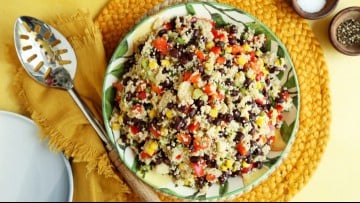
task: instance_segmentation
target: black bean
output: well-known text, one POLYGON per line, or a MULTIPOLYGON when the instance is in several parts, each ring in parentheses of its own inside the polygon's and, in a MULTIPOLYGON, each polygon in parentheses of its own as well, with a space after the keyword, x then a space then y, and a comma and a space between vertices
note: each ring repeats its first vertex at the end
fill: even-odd
POLYGON ((165 163, 165 164, 170 166, 171 164, 171 162, 168 157, 167 158, 166 156, 162 158, 163 163, 165 163))
POLYGON ((247 163, 251 163, 253 159, 252 154, 248 154, 250 155, 246 156, 246 159, 245 159, 247 163))
POLYGON ((171 89, 173 86, 173 82, 168 80, 164 80, 166 81, 160 83, 159 85, 166 89, 171 89))
POLYGON ((249 133, 250 135, 254 135, 256 131, 255 127, 253 126, 249 133))
POLYGON ((175 104, 171 102, 167 104, 167 108, 171 109, 175 108, 175 104))
POLYGON ((217 70, 219 71, 219 72, 224 75, 225 73, 225 69, 221 68, 217 70))
POLYGON ((196 184, 198 188, 200 188, 204 187, 205 183, 207 182, 204 176, 200 177, 198 177, 196 181, 196 184))
POLYGON ((282 97, 279 97, 275 99, 275 102, 278 103, 284 103, 285 101, 286 100, 282 97))
POLYGON ((199 38, 200 33, 199 29, 194 29, 193 32, 193 36, 197 38, 198 36, 199 38))
POLYGON ((125 114, 123 118, 123 121, 125 125, 129 125, 131 120, 126 114, 125 114))
POLYGON ((195 108, 191 108, 190 113, 189 111, 189 116, 192 117, 194 117, 197 111, 197 109, 195 108))
POLYGON ((236 38, 230 38, 229 41, 230 46, 231 45, 235 45, 237 42, 236 38))
POLYGON ((143 105, 145 109, 145 110, 149 110, 153 108, 153 105, 150 103, 147 103, 143 104, 143 105))
POLYGON ((130 77, 125 77, 122 82, 122 83, 125 87, 131 79, 130 77))
POLYGON ((197 68, 199 71, 199 73, 203 73, 204 71, 204 66, 201 64, 200 63, 197 67, 197 68))
POLYGON ((236 31, 238 31, 236 26, 235 25, 231 25, 229 29, 229 33, 234 34, 238 32, 236 31))
POLYGON ((250 78, 246 77, 246 78, 244 82, 244 87, 247 88, 248 88, 252 81, 250 78))
POLYGON ((259 162, 255 162, 254 165, 255 168, 260 169, 263 167, 263 162, 257 161, 259 162))
POLYGON ((125 101, 131 101, 132 97, 133 99, 132 93, 128 92, 126 95, 125 99, 127 100, 125 101))
POLYGON ((194 56, 194 53, 188 52, 187 51, 186 56, 189 61, 192 61, 194 56))
POLYGON ((216 160, 207 160, 206 163, 208 167, 213 168, 217 168, 217 165, 216 160))
POLYGON ((239 120, 241 115, 239 110, 238 109, 234 109, 233 112, 234 119, 237 121, 239 120))
POLYGON ((239 122, 243 124, 243 125, 249 122, 245 117, 240 117, 239 122))
POLYGON ((204 154, 203 160, 204 159, 206 161, 210 160, 210 156, 208 154, 204 154))
POLYGON ((182 54, 180 57, 180 63, 184 65, 188 62, 188 59, 186 54, 182 54))
POLYGON ((213 124, 218 126, 219 125, 221 124, 222 119, 218 118, 216 118, 212 120, 212 122, 213 124))
POLYGON ((255 148, 253 152, 254 155, 256 156, 261 154, 261 150, 259 148, 255 148))
POLYGON ((243 156, 239 153, 238 152, 235 156, 236 160, 238 161, 243 159, 243 156))
POLYGON ((230 60, 226 60, 225 66, 229 68, 233 67, 232 66, 232 61, 230 60))
POLYGON ((244 139, 245 137, 245 136, 242 132, 238 131, 234 139, 235 142, 238 142, 244 139))
POLYGON ((255 121, 257 116, 255 114, 250 112, 249 115, 249 120, 251 121, 255 121))
POLYGON ((166 33, 167 33, 167 30, 165 29, 161 29, 160 31, 159 29, 158 36, 160 36, 160 37, 166 33))
POLYGON ((234 118, 232 114, 226 114, 224 119, 226 123, 227 122, 232 122, 230 121, 234 120, 234 118))
POLYGON ((200 99, 199 99, 195 101, 195 105, 200 108, 201 107, 206 103, 202 100, 200 99))
POLYGON ((173 48, 172 49, 171 48, 169 52, 170 56, 171 56, 175 58, 178 58, 179 56, 179 51, 177 49, 173 48))
POLYGON ((237 89, 233 90, 230 91, 230 95, 235 97, 236 96, 240 93, 239 90, 235 90, 237 89))
POLYGON ((265 81, 266 85, 270 85, 270 81, 271 82, 269 78, 266 78, 265 81))
POLYGON ((230 78, 227 78, 225 81, 225 85, 229 86, 233 86, 234 83, 233 82, 230 78))
POLYGON ((211 76, 206 74, 203 74, 202 76, 202 80, 207 81, 211 78, 211 76))
POLYGON ((192 163, 196 163, 200 161, 202 159, 198 156, 191 156, 190 159, 191 164, 192 163))
POLYGON ((223 48, 225 45, 226 44, 222 41, 217 41, 215 44, 216 48, 217 47, 223 48))

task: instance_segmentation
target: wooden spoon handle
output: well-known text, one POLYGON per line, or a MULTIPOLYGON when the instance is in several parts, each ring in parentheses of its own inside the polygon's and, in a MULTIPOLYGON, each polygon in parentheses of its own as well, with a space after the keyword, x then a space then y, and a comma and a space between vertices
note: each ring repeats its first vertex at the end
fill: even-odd
POLYGON ((136 194, 143 200, 149 202, 160 202, 160 200, 156 193, 152 188, 137 177, 133 172, 129 170, 125 164, 120 159, 116 150, 114 149, 113 149, 109 151, 109 156, 114 165, 122 176, 126 181, 127 183, 136 194))

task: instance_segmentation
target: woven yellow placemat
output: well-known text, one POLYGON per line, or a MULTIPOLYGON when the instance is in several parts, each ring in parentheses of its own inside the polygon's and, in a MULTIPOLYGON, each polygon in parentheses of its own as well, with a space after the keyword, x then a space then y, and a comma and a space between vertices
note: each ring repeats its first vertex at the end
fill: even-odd
MULTIPOLYGON (((228 4, 250 13, 271 28, 285 45, 294 63, 298 78, 301 93, 300 122, 295 141, 288 156, 269 178, 248 192, 233 200, 235 201, 289 201, 308 181, 316 169, 326 147, 329 137, 329 131, 331 119, 329 81, 328 71, 323 52, 308 23, 297 15, 287 1, 281 0, 220 0, 217 2, 228 4)), ((96 18, 95 21, 100 27, 107 56, 109 59, 121 39, 126 33, 144 14, 148 14, 168 5, 184 1, 178 0, 145 0, 141 1, 135 0, 110 0, 96 18)), ((165 200, 164 196, 161 200, 165 200)))

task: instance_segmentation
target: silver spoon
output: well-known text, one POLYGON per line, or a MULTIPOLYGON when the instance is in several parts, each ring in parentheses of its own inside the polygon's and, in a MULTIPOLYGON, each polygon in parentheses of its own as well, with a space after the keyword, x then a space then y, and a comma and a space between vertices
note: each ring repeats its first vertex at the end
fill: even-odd
POLYGON ((101 139, 105 143, 106 147, 109 152, 109 156, 119 171, 130 186, 144 201, 160 201, 156 194, 152 189, 133 174, 119 159, 116 152, 112 147, 104 129, 100 123, 95 118, 91 111, 81 99, 74 87, 73 81, 77 67, 76 56, 72 47, 65 37, 54 28, 38 19, 28 16, 21 16, 15 21, 14 36, 15 45, 17 54, 24 68, 29 75, 38 82, 46 86, 67 90, 75 102, 84 114, 101 139))

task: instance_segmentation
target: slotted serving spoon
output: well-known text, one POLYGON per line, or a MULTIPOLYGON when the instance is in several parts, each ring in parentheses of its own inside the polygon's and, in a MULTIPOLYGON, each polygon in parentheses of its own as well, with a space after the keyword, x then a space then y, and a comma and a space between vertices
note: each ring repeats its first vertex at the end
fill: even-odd
POLYGON ((74 87, 73 81, 77 67, 76 56, 72 47, 65 37, 53 27, 36 18, 28 16, 21 16, 15 21, 14 36, 15 46, 18 57, 24 68, 29 75, 38 82, 48 87, 52 87, 68 91, 71 96, 83 113, 104 143, 109 153, 110 158, 120 173, 130 186, 134 192, 138 194, 144 201, 158 202, 160 201, 156 193, 152 189, 133 174, 122 162, 119 158, 115 149, 113 149, 104 129, 101 125, 95 118, 91 111, 81 99, 74 87))

